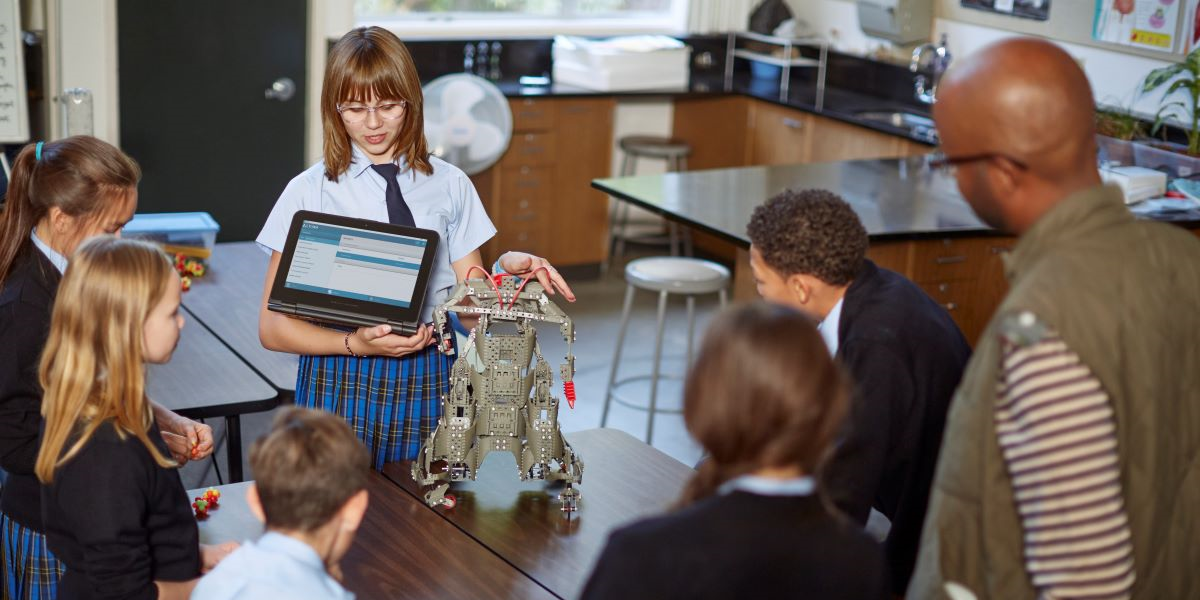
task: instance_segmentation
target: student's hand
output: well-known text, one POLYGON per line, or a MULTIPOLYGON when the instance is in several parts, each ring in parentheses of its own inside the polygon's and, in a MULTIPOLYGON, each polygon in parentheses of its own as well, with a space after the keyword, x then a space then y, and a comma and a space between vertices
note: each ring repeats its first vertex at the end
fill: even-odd
POLYGON ((189 460, 198 460, 208 457, 214 450, 213 432, 211 426, 172 413, 173 417, 160 424, 164 439, 172 453, 180 464, 184 464, 189 460))
POLYGON ((398 357, 418 352, 436 342, 432 326, 427 324, 419 327, 417 332, 411 336, 404 336, 391 333, 391 327, 385 324, 377 326, 360 328, 347 338, 352 351, 358 355, 376 355, 398 357))
POLYGON ((186 437, 168 431, 162 430, 161 434, 173 459, 181 466, 188 462, 192 447, 186 437))
POLYGON ((216 545, 202 544, 199 545, 201 558, 201 573, 203 574, 208 572, 215 568, 218 563, 240 546, 238 542, 228 542, 216 545))
POLYGON ((556 291, 561 293, 569 302, 574 302, 576 298, 569 286, 553 266, 546 259, 528 253, 516 251, 508 251, 499 258, 500 265, 507 273, 517 276, 526 276, 531 273, 536 273, 536 278, 546 291, 548 295, 555 295, 556 291))

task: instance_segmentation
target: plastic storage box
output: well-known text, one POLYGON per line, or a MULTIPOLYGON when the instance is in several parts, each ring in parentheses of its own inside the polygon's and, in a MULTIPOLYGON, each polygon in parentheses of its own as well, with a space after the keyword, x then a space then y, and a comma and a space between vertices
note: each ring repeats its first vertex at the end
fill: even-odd
POLYGON ((134 218, 123 228, 121 235, 130 238, 143 239, 160 243, 171 253, 180 253, 205 259, 210 255, 220 227, 208 212, 185 212, 183 213, 149 213, 135 214, 134 218))

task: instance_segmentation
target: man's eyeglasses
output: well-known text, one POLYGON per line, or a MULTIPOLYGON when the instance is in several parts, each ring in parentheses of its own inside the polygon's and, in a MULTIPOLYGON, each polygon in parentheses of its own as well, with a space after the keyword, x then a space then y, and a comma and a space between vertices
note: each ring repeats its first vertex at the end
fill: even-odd
POLYGON ((401 118, 406 110, 407 101, 399 101, 397 102, 388 102, 374 107, 362 105, 337 105, 337 110, 344 120, 349 123, 358 123, 364 121, 370 113, 376 113, 381 120, 393 120, 401 118))
POLYGON ((1023 171, 1029 169, 1026 164, 1002 153, 982 153, 958 157, 950 157, 939 151, 932 155, 927 164, 931 170, 940 170, 952 175, 958 166, 970 163, 1001 158, 1011 163, 1019 169, 1023 171))

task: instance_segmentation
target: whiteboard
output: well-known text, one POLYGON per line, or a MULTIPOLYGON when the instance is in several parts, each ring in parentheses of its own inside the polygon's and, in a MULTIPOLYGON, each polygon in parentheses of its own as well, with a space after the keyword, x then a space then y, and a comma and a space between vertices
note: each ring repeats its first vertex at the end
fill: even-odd
POLYGON ((0 0, 0 142, 9 143, 21 143, 29 141, 29 122, 19 7, 19 0, 0 0))

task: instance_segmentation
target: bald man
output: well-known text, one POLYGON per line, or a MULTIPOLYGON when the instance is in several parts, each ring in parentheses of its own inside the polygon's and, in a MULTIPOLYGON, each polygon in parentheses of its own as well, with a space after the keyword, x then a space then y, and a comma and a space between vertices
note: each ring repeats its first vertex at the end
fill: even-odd
POLYGON ((1200 241, 1182 228, 1135 220, 1124 206, 1120 189, 1103 186, 1097 172, 1092 95, 1086 77, 1070 56, 1049 42, 1014 38, 988 47, 950 69, 940 84, 934 115, 945 155, 942 164, 954 169, 959 188, 981 220, 1021 238, 1005 261, 1010 290, 978 344, 951 407, 909 598, 945 598, 952 588, 986 598, 1200 598, 1200 364, 1200 241))

